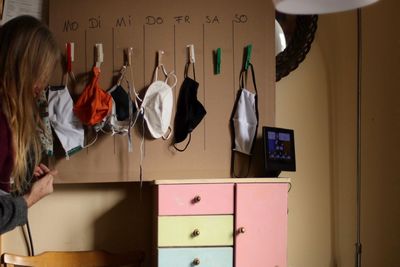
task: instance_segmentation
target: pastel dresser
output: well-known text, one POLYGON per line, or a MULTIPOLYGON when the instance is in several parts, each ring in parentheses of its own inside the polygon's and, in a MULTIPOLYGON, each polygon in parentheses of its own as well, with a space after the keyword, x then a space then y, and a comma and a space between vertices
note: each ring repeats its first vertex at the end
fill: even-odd
POLYGON ((287 196, 289 179, 277 178, 259 178, 247 179, 218 179, 196 180, 155 180, 156 187, 157 205, 156 210, 157 216, 156 220, 157 262, 157 267, 287 267, 287 196))

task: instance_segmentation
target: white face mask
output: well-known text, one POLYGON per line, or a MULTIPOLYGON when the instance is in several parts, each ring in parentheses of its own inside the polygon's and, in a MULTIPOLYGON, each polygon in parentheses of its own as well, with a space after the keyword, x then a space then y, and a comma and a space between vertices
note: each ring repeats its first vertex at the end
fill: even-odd
POLYGON ((66 153, 67 158, 84 147, 84 130, 82 125, 78 118, 74 115, 73 110, 73 102, 68 90, 68 89, 65 85, 60 87, 51 87, 49 91, 49 117, 51 124, 61 143, 66 153))
POLYGON ((151 84, 147 90, 142 103, 141 108, 143 115, 145 121, 148 129, 153 138, 159 138, 168 139, 171 135, 172 131, 170 125, 172 113, 173 103, 173 97, 172 88, 176 87, 177 80, 176 76, 172 72, 168 74, 164 71, 167 77, 165 81, 158 81, 157 78, 158 70, 158 66, 155 72, 155 81, 151 84), (169 86, 167 82, 170 77, 174 77, 175 81, 173 85, 169 86))
POLYGON ((232 117, 234 132, 234 138, 235 148, 232 150, 239 152, 249 155, 251 155, 253 144, 256 138, 257 133, 258 121, 257 91, 255 82, 254 71, 252 65, 250 65, 252 73, 253 78, 254 86, 256 93, 253 93, 244 88, 243 79, 243 75, 241 78, 241 86, 242 88, 239 93, 236 105, 236 109, 233 118, 232 117))
POLYGON ((251 92, 246 89, 242 88, 240 94, 237 104, 236 112, 233 118, 233 123, 235 135, 235 146, 234 150, 251 156, 251 152, 257 129, 258 121, 256 113, 255 100, 256 94, 251 92))

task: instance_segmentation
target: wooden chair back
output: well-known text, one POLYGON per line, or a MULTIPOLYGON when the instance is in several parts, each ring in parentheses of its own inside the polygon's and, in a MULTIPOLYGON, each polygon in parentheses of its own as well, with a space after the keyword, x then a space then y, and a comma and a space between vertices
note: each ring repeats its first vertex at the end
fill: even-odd
POLYGON ((2 254, 1 261, 3 267, 15 267, 19 266, 38 267, 119 267, 123 266, 130 267, 140 267, 144 259, 144 253, 140 251, 133 251, 121 253, 110 253, 105 251, 97 250, 95 251, 52 251, 44 252, 35 256, 23 256, 6 253, 2 254))

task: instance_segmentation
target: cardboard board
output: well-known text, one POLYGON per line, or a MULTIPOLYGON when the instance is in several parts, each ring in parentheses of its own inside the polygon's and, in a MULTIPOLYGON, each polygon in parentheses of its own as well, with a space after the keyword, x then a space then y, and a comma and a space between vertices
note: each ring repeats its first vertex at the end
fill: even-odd
MULTIPOLYGON (((63 50, 67 42, 75 42, 75 58, 73 69, 78 83, 69 84, 69 90, 75 99, 82 91, 88 80, 94 61, 94 43, 102 43, 104 48, 104 62, 102 66, 100 84, 103 89, 109 89, 115 82, 115 78, 124 62, 123 50, 133 46, 133 72, 135 88, 143 94, 151 81, 156 62, 156 51, 164 50, 163 63, 169 72, 174 70, 178 78, 178 83, 174 91, 175 105, 184 76, 184 66, 188 59, 187 44, 194 44, 196 56, 196 78, 199 83, 198 98, 207 111, 207 115, 192 134, 190 145, 185 152, 177 152, 171 145, 171 140, 151 139, 146 132, 144 140, 143 176, 144 180, 176 178, 219 178, 231 176, 231 155, 232 137, 229 126, 230 118, 239 85, 239 76, 243 61, 244 48, 249 44, 253 44, 252 61, 256 71, 259 105, 260 123, 250 176, 263 176, 263 160, 261 130, 261 125, 274 125, 275 107, 274 9, 270 1, 256 0, 241 1, 235 0, 204 1, 180 0, 169 1, 153 0, 121 0, 109 1, 103 0, 69 1, 51 0, 49 24, 63 50), (214 51, 218 48, 222 48, 222 59, 220 75, 214 75, 214 51)), ((72 156, 69 160, 65 160, 61 152, 52 164, 60 171, 58 183, 76 183, 122 181, 138 181, 141 157, 142 125, 140 121, 133 130, 133 152, 128 154, 126 137, 102 135, 93 146, 72 156)), ((239 162, 236 166, 241 174, 246 172, 248 161, 246 157, 241 161, 239 155, 239 162)), ((61 66, 54 76, 52 83, 57 84, 62 82, 61 66)), ((171 123, 173 124, 175 113, 175 106, 171 123)), ((254 90, 249 80, 249 90, 254 90)))

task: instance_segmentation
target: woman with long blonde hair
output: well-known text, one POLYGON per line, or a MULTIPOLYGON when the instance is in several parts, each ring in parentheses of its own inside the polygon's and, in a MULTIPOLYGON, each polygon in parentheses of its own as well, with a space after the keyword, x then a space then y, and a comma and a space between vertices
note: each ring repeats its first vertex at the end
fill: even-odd
POLYGON ((47 85, 53 70, 59 58, 59 50, 53 35, 45 25, 33 17, 27 16, 20 16, 4 24, 0 29, 0 188, 3 193, 0 199, 0 233, 8 231, 19 225, 25 224, 27 219, 27 209, 39 200, 53 191, 53 176, 57 172, 49 170, 41 161, 42 157, 42 147, 38 132, 44 129, 36 102, 38 96, 47 85))

